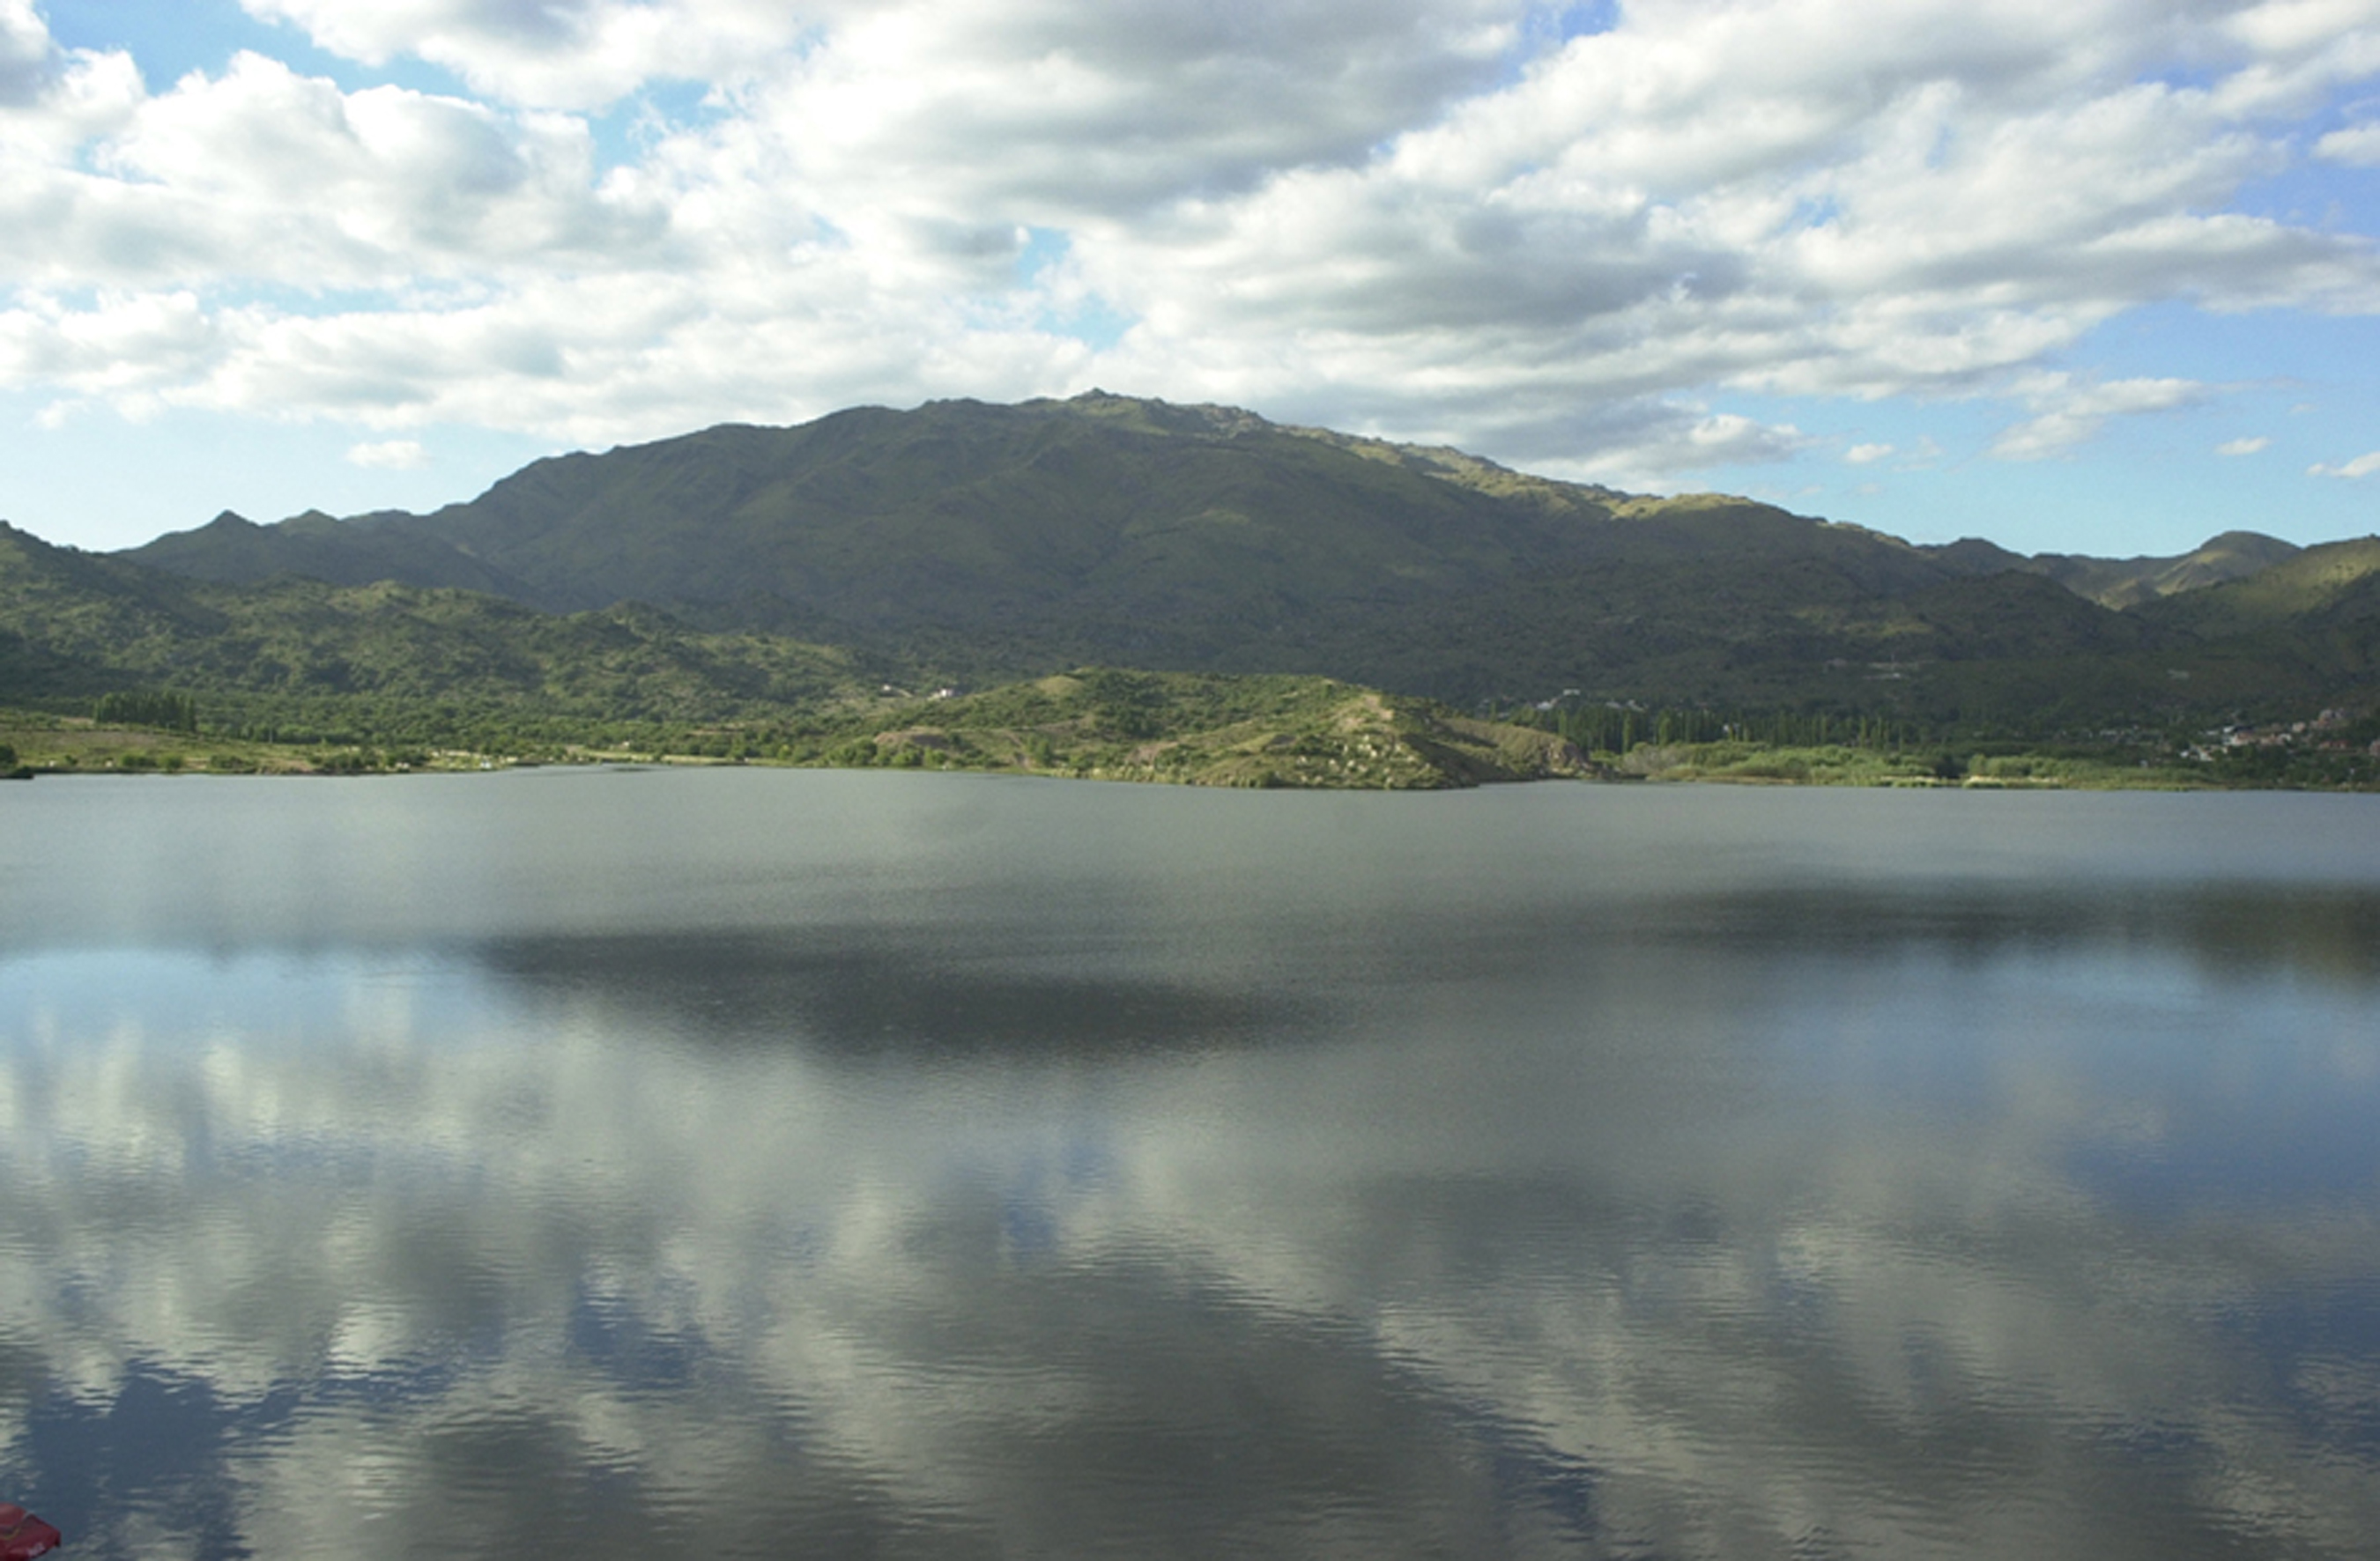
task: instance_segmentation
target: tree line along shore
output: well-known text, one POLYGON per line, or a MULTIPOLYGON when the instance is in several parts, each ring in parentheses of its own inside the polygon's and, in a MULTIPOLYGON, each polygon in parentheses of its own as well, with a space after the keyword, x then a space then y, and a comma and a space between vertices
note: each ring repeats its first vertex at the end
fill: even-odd
POLYGON ((720 720, 601 720, 516 708, 340 701, 214 703, 168 689, 111 692, 85 713, 0 708, 0 775, 208 774, 350 775, 472 770, 548 764, 728 764, 993 772, 1265 788, 1432 789, 1540 779, 1985 788, 2286 788, 2380 791, 2380 716, 2327 710, 2291 723, 2028 732, 2001 722, 1945 726, 1855 712, 1731 711, 1564 699, 1459 712, 1442 704, 1316 677, 1245 677, 1087 669, 976 693, 896 691, 720 720))

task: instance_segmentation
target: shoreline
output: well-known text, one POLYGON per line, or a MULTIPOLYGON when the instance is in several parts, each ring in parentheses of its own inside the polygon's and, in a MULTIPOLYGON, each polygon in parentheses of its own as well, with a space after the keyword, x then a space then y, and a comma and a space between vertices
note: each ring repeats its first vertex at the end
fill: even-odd
POLYGON ((94 774, 337 776, 474 773, 551 766, 874 769, 1011 775, 1232 789, 1422 792, 1556 779, 1595 782, 1974 791, 2380 791, 2380 747, 2309 742, 2207 750, 2143 732, 2111 740, 1974 736, 1888 743, 1640 742, 1627 751, 1586 750, 1540 727, 1459 716, 1435 706, 1338 687, 1326 703, 1283 716, 1144 726, 1132 736, 1003 711, 1000 722, 909 723, 854 738, 868 723, 832 722, 770 730, 726 726, 601 732, 576 742, 569 731, 457 732, 411 741, 341 736, 295 740, 121 724, 29 711, 0 711, 0 778, 29 780, 94 774))
POLYGON ((298 763, 266 766, 20 766, 0 774, 0 780, 61 780, 83 778, 367 780, 504 773, 535 769, 641 770, 756 769, 974 775, 1128 785, 1177 785, 1207 790, 1305 791, 1341 793, 1467 791, 1486 787, 1563 782, 1594 786, 1703 786, 1812 790, 1872 790, 1985 793, 2168 793, 2287 792, 2380 795, 2380 780, 2310 784, 2157 773, 2134 779, 2113 773, 2076 777, 1785 776, 1715 773, 1552 774, 1399 785, 1305 781, 1219 781, 1150 772, 953 765, 899 769, 892 767, 683 756, 606 756, 528 758, 492 756, 480 762, 361 767, 310 767, 298 763))

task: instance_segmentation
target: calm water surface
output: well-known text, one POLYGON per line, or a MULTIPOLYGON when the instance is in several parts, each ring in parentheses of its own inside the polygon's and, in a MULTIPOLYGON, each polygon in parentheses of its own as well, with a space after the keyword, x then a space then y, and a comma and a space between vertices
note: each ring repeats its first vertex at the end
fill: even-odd
POLYGON ((1847 793, 1549 785, 1442 796, 1229 794, 971 777, 570 770, 350 782, 95 777, 0 789, 0 1483, 96 1556, 2345 1556, 2380 1535, 2380 808, 2373 798, 1847 793))

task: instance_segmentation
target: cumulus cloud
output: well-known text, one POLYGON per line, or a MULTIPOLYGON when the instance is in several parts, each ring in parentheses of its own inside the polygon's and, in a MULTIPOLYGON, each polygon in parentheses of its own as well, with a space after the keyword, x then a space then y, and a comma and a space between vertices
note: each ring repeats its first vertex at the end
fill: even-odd
POLYGON ((666 229, 666 214, 653 200, 595 180, 588 127, 558 116, 507 116, 480 105, 385 87, 350 94, 254 54, 240 54, 221 77, 188 76, 165 94, 140 100, 92 153, 93 172, 63 158, 40 163, 25 158, 0 191, 0 276, 40 284, 275 282, 310 288, 343 285, 395 288, 528 262, 542 275, 590 261, 609 270, 647 258, 666 229))
POLYGON ((2258 454, 2269 447, 2272 442, 2268 436, 2240 437, 2216 446, 2216 454, 2227 457, 2238 457, 2258 454))
POLYGON ((1895 453, 1895 445, 1884 442, 1867 442, 1852 446, 1845 452, 1844 460, 1852 465, 1869 465, 1888 458, 1895 453))
POLYGON ((1524 6, 1517 0, 1385 0, 1355 9, 1326 0, 1291 0, 1261 6, 1185 6, 1173 0, 956 0, 868 7, 752 95, 752 128, 794 151, 808 176, 864 204, 974 219, 994 201, 1027 219, 1130 219, 1158 205, 1245 192, 1296 169, 1363 162, 1382 141, 1429 119, 1456 95, 1488 83, 1524 6))
MULTIPOLYGON (((2380 257, 2369 236, 2236 209, 2240 189, 2307 156, 2306 126, 2380 75, 2380 6, 2362 1, 2022 0, 1982 11, 1952 0, 1641 0, 1602 31, 1560 40, 1529 0, 1184 6, 1157 0, 826 0, 796 9, 756 0, 243 0, 249 11, 360 62, 412 57, 450 67, 478 97, 341 88, 254 54, 151 94, 126 56, 57 51, 28 0, 0 1, 0 377, 48 393, 405 422, 453 416, 569 441, 650 437, 724 417, 783 421, 847 403, 961 393, 1007 398, 1105 383, 1472 447, 1547 466, 1654 474, 1791 454, 1802 436, 1743 417, 1730 395, 1990 397, 2022 411, 1995 453, 2030 460, 2077 447, 2115 418, 2214 393, 2158 376, 2101 381, 2067 361, 2095 326, 2145 303, 2380 312, 2380 257), (706 107, 620 147, 589 115, 662 79, 705 88, 706 107), (188 307, 185 328, 114 364, 87 346, 188 307)), ((2320 137, 2317 159, 2362 161, 2370 126, 2320 137)))
POLYGON ((90 307, 76 309, 49 296, 31 296, 16 309, 0 312, 0 382, 48 384, 109 401, 134 417, 157 410, 166 390, 206 372, 224 352, 222 327, 193 292, 100 295, 90 307))
POLYGON ((733 79, 757 57, 793 42, 822 19, 819 6, 796 7, 764 0, 393 0, 360 6, 345 0, 241 0, 245 10, 260 18, 292 23, 325 50, 372 65, 407 54, 447 67, 480 91, 514 102, 587 109, 613 101, 651 79, 733 79))
POLYGON ((2005 430, 1995 441, 1990 453, 2002 460, 2034 461, 2065 454, 2095 434, 2111 417, 2168 410, 2203 402, 2212 393, 2210 386, 2180 379, 2136 379, 2078 385, 2065 373, 2034 376, 2024 387, 2025 399, 2040 409, 2036 416, 2005 430))
POLYGON ((119 52, 66 51, 57 46, 33 0, 0 0, 0 167, 8 167, 22 157, 45 158, 68 157, 79 145, 116 127, 141 91, 138 69, 128 55, 119 52))
POLYGON ((418 442, 407 439, 357 443, 346 452, 345 460, 359 467, 384 469, 419 469, 430 465, 428 451, 418 442))
POLYGON ((1767 463, 1784 460, 1807 443, 1800 430, 1790 424, 1766 425, 1740 415, 1722 413, 1699 417, 1665 439, 1641 443, 1617 459, 1617 464, 1653 474, 1706 469, 1712 466, 1767 463))
POLYGON ((2315 145, 2315 155, 2325 161, 2352 166, 2366 167, 2380 166, 2380 122, 2372 122, 2345 128, 2324 135, 2315 145))
POLYGON ((53 45, 47 29, 30 0, 0 0, 0 107, 20 106, 35 101, 48 73, 53 45))
POLYGON ((2356 457, 2340 465, 2316 464, 2309 468, 2309 475, 2353 479, 2359 479, 2380 471, 2380 450, 2356 457))
MULTIPOLYGON (((1711 468, 1769 465, 1789 460, 1814 442, 1791 423, 1768 423, 1698 404, 1637 397, 1614 404, 1580 406, 1551 401, 1500 417, 1487 428, 1487 440, 1500 447, 1526 451, 1530 466, 1549 475, 1637 490, 1671 488, 1711 468)), ((1454 442, 1454 434, 1433 432, 1424 437, 1430 442, 1454 442)))

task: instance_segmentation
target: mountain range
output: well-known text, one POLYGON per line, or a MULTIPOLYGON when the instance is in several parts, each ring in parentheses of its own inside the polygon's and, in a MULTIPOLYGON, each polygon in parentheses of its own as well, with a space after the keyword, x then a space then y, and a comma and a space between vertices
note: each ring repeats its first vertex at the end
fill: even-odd
POLYGON ((2239 530, 2177 558, 2025 557, 1977 539, 1933 547, 1721 494, 1653 498, 1525 475, 1461 453, 1277 424, 1245 411, 1093 393, 1069 400, 852 409, 791 429, 727 425, 651 443, 537 461, 473 499, 427 514, 309 514, 262 526, 231 514, 116 555, 87 555, 0 531, 0 704, 67 698, 134 683, 264 694, 540 701, 561 711, 715 712, 941 682, 978 686, 1098 664, 1200 673, 1307 673, 1466 705, 1555 697, 1888 712, 1932 720, 2110 721, 2301 706, 2367 696, 2380 643, 2380 538, 2308 548, 2239 530))

